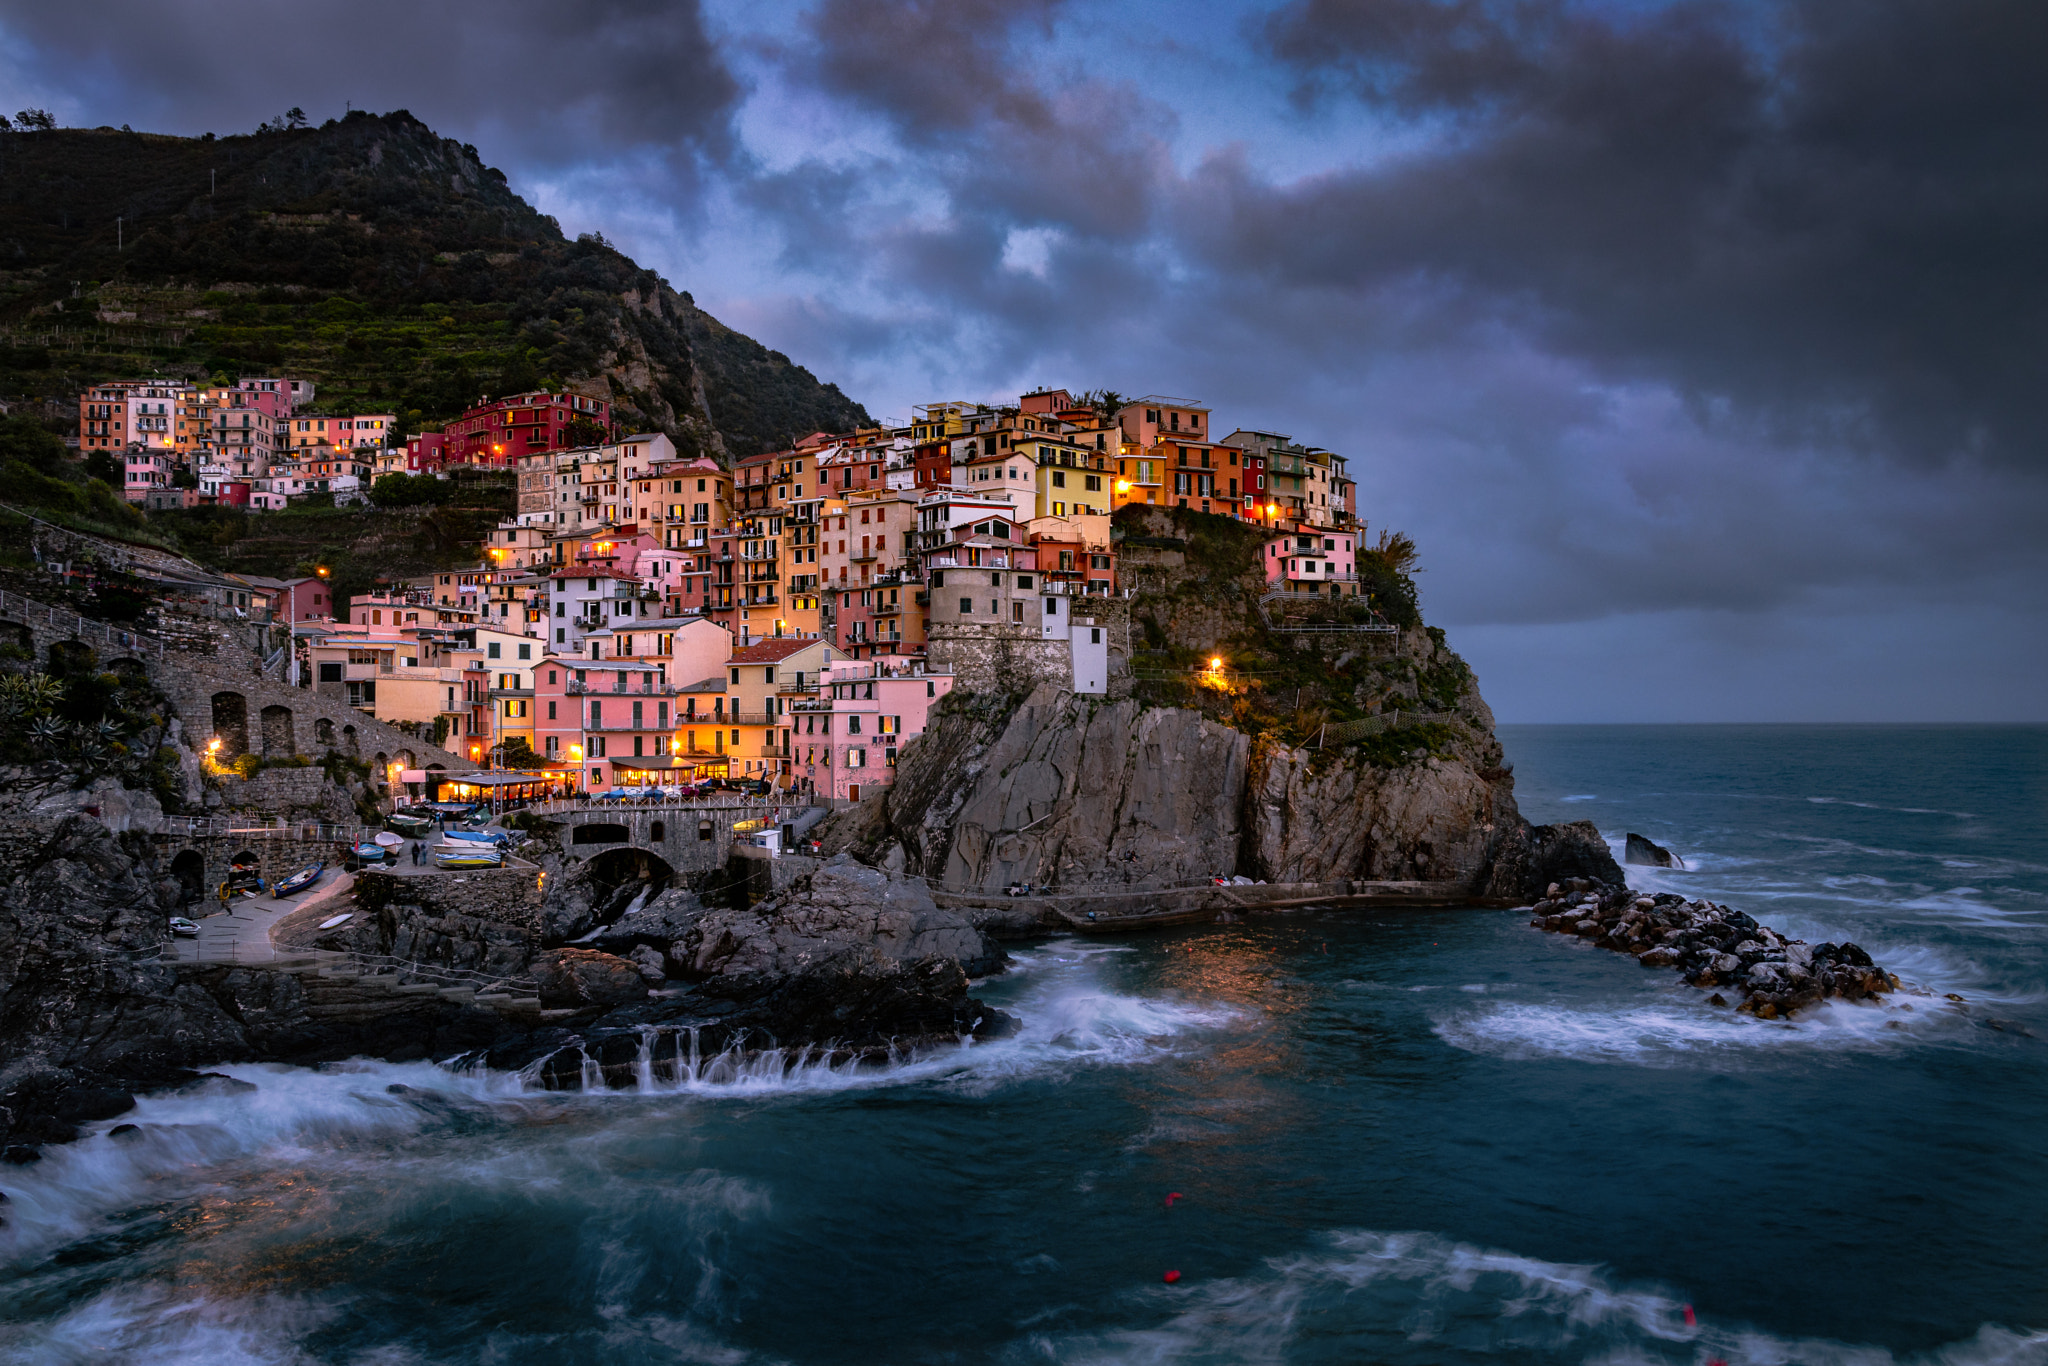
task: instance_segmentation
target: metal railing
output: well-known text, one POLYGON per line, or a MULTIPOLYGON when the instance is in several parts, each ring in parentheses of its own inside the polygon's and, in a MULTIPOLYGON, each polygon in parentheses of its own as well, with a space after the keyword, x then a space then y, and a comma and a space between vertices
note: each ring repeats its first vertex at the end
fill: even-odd
POLYGON ((167 815, 163 819, 161 834, 176 837, 230 837, 251 839, 288 838, 311 842, 356 844, 370 841, 383 828, 356 824, 339 824, 320 822, 291 822, 274 816, 253 824, 248 817, 215 817, 205 818, 167 815))
POLYGON ((66 632, 82 640, 98 640, 114 648, 136 650, 162 658, 165 652, 162 642, 134 632, 115 628, 104 623, 0 589, 0 614, 15 616, 28 625, 44 624, 54 631, 66 632))
POLYGON ((651 812, 683 816, 693 813, 719 813, 739 821, 753 820, 778 825, 795 821, 811 810, 828 804, 821 798, 814 801, 808 794, 801 800, 767 799, 747 794, 721 792, 686 798, 636 796, 607 801, 584 798, 528 805, 523 810, 543 817, 616 814, 622 811, 651 812))

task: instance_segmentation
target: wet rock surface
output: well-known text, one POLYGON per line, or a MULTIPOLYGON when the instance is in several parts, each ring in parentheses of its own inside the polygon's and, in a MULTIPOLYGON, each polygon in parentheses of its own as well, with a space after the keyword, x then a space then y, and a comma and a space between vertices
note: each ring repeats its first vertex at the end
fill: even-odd
POLYGON ((1627 865, 1685 869, 1683 860, 1666 848, 1637 833, 1628 832, 1625 839, 1624 860, 1627 865))
POLYGON ((1765 1019, 1781 1019, 1828 999, 1861 1000, 1895 991, 1900 984, 1854 942, 1810 944, 1784 937, 1738 910, 1669 893, 1647 894, 1583 877, 1547 887, 1545 898, 1534 905, 1531 926, 1551 932, 1577 935, 1599 947, 1632 955, 1645 967, 1678 970, 1692 986, 1715 992, 1716 1003, 1727 1004, 1719 988, 1737 996, 1737 1010, 1765 1019))
POLYGON ((687 990, 611 1009, 587 1022, 543 1028, 463 1060, 521 1074, 548 1090, 623 1089, 654 1084, 730 1081, 748 1069, 821 1061, 835 1066, 884 1065, 924 1048, 1005 1037, 1019 1022, 970 996, 968 978, 956 961, 939 955, 906 963, 864 949, 796 973, 736 973, 701 982, 687 990))

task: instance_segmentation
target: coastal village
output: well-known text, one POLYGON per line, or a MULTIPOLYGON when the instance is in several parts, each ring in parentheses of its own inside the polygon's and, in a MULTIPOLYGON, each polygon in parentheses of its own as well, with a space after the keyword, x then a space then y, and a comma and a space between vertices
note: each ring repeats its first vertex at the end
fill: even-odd
MULTIPOLYGON (((1113 514, 1131 504, 1223 515, 1259 527, 1269 593, 1358 598, 1356 489, 1342 455, 1272 432, 1220 426, 1195 400, 1032 390, 1014 404, 936 403, 917 408, 907 424, 801 436, 782 449, 728 461, 679 451, 667 434, 619 432, 607 401, 572 391, 526 391, 479 404, 436 431, 402 434, 397 413, 322 413, 312 382, 276 376, 205 386, 133 381, 101 383, 80 394, 78 449, 122 462, 125 499, 150 509, 219 505, 263 513, 302 499, 371 500, 383 476, 446 479, 463 468, 508 473, 516 482, 517 514, 497 524, 473 566, 378 584, 341 602, 323 572, 285 580, 229 575, 235 612, 290 628, 280 678, 416 735, 464 760, 463 795, 517 798, 681 788, 716 781, 843 802, 891 782, 899 753, 950 689, 1007 669, 1098 695, 1131 651, 1113 514)), ((429 765, 394 776, 428 800, 439 782, 429 765)))

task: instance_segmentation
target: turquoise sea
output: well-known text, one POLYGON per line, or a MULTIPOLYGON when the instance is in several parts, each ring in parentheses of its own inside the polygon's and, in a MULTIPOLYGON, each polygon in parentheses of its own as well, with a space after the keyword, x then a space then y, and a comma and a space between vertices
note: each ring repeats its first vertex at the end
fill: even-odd
POLYGON ((0 1168, 0 1360, 36 1362, 543 1363, 1849 1363, 2048 1364, 2048 727, 1504 727, 1523 808, 1534 820, 1591 819, 1615 845, 1632 829, 1678 850, 1690 872, 1629 870, 1635 885, 1712 897, 1806 940, 1857 940, 1912 988, 1884 1007, 1830 1006, 1787 1024, 1717 1010, 1676 979, 1495 910, 1317 913, 1118 940, 1029 944, 983 994, 1025 1019, 1020 1038, 847 1075, 792 1061, 726 1079, 597 1096, 524 1094, 512 1080, 382 1063, 322 1070, 227 1067, 256 1090, 145 1099, 139 1143, 93 1136, 29 1169, 0 1168))

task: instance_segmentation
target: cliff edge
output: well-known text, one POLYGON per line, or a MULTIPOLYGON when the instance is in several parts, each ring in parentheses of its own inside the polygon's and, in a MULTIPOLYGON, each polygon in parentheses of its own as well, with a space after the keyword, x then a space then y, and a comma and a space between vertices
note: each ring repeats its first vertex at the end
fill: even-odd
POLYGON ((1107 696, 1084 696, 1044 683, 1023 694, 955 689, 924 734, 903 751, 894 783, 822 827, 822 849, 928 879, 941 892, 1000 894, 1016 883, 1071 892, 1157 889, 1235 875, 1268 882, 1413 881, 1462 884, 1477 898, 1536 898, 1553 879, 1585 876, 1619 884, 1622 876, 1593 826, 1530 827, 1515 806, 1513 779, 1473 672, 1420 617, 1399 548, 1360 549, 1359 593, 1275 598, 1260 561, 1265 532, 1227 518, 1130 506, 1117 515, 1126 579, 1141 586, 1128 605, 1133 646, 1107 696))

